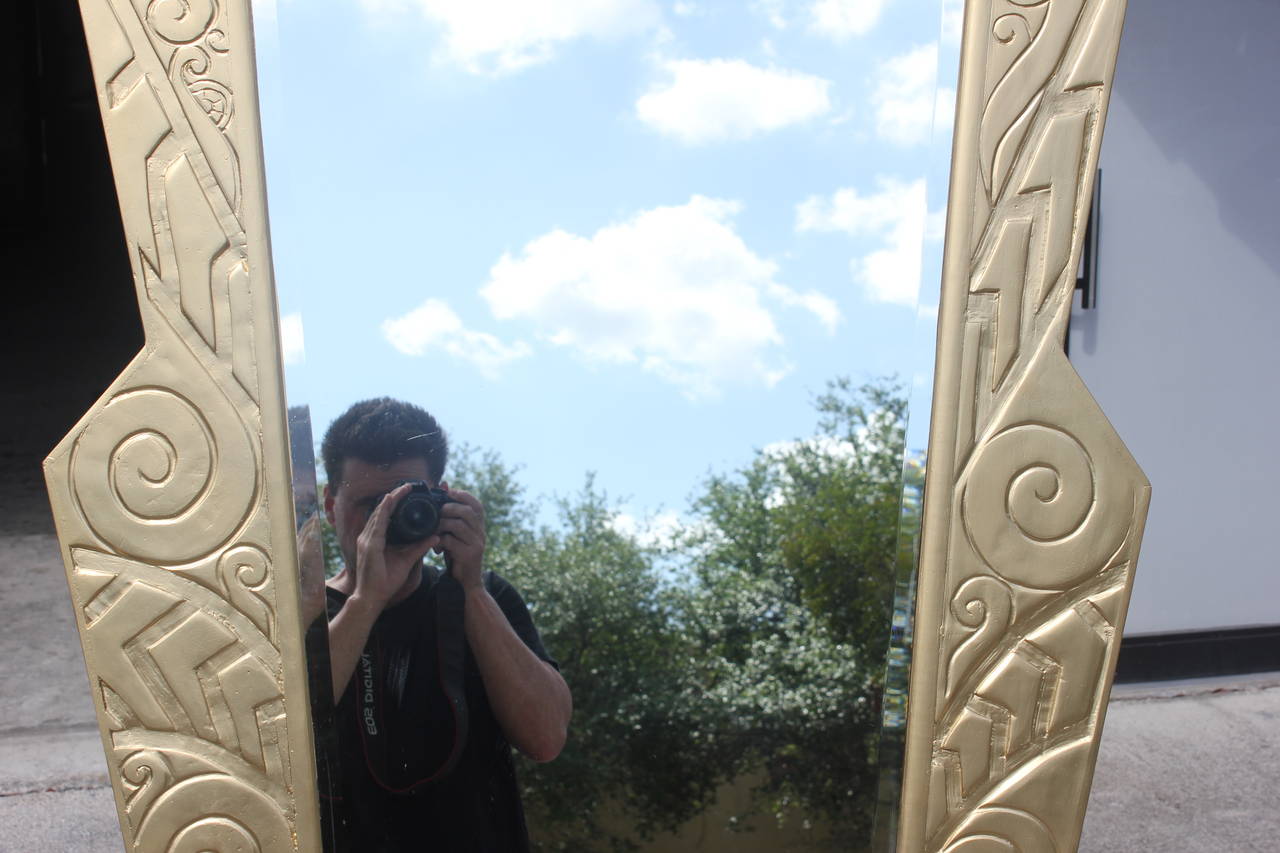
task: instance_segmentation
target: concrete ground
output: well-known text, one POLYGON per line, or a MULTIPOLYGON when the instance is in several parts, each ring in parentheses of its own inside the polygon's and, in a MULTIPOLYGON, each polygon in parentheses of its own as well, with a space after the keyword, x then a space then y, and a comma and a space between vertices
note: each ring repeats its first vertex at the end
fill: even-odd
MULTIPOLYGON (((1280 847, 1280 675, 1271 675, 1116 687, 1109 708, 1081 851, 1178 853, 1272 851, 1280 847)), ((0 576, 24 581, 6 584, 0 602, 0 834, 0 853, 55 853, 59 851, 122 851, 122 844, 56 540, 37 524, 20 532, 0 531, 0 576)))
POLYGON ((1280 851, 1280 672, 1253 676, 1118 686, 1112 691, 1080 850, 1123 853, 1217 851, 1235 853, 1280 851))
POLYGON ((65 851, 123 851, 103 751, 56 539, 48 532, 33 533, 25 532, 0 536, 0 575, 6 582, 0 600, 0 827, 0 851, 7 853, 61 853, 65 851))

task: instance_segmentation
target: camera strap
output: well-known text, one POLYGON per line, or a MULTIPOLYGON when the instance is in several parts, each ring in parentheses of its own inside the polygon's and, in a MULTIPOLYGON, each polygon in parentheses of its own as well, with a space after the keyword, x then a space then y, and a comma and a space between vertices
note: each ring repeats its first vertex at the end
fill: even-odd
POLYGON ((448 754, 441 765, 409 784, 398 784, 386 778, 392 749, 384 715, 390 701, 398 706, 406 686, 413 643, 384 653, 378 631, 373 632, 360 659, 358 669, 357 723, 369 772, 379 786, 392 793, 410 793, 419 787, 445 778, 458 764, 467 743, 469 724, 468 708, 465 693, 465 595, 463 589, 449 573, 444 572, 434 582, 437 652, 436 670, 440 687, 448 702, 454 721, 452 742, 448 754), (389 688, 395 698, 387 695, 389 688))

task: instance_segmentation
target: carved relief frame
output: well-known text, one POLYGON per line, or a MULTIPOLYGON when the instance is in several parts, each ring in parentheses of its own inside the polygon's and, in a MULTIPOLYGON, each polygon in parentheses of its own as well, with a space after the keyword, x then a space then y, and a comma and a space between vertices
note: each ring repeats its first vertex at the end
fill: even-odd
POLYGON ((320 844, 311 721, 303 656, 285 411, 267 223, 249 0, 82 0, 81 8, 146 338, 145 348, 46 460, 46 477, 127 850, 317 850, 320 844))
POLYGON ((905 851, 1057 851, 1077 849, 1151 487, 1070 365, 1063 349, 1127 0, 970 0, 966 5, 951 176, 920 564, 898 847, 905 851))
MULTIPOLYGON (((320 830, 300 606, 279 336, 271 268, 249 0, 80 0, 146 336, 146 346, 45 462, 49 489, 126 847, 130 850, 319 850, 320 830)), ((949 209, 900 831, 899 850, 1073 850, 1079 835, 1150 488, 1065 359, 1062 343, 1124 10, 1124 0, 968 0, 949 209)))

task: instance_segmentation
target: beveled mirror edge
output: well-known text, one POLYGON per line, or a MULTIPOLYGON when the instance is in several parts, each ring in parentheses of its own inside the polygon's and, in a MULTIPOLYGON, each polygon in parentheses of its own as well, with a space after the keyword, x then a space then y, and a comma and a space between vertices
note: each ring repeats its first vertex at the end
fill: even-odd
POLYGON ((949 198, 910 691, 898 851, 960 850, 968 839, 1002 840, 1021 850, 1074 850, 1078 845, 1151 488, 1068 362, 1063 347, 1125 9, 1125 0, 967 0, 949 198), (1077 499, 1083 502, 1063 518, 1045 513, 1077 499))
POLYGON ((81 0, 82 15, 146 336, 145 347, 44 462, 49 492, 126 849, 165 850, 180 841, 202 849, 319 850, 321 841, 298 587, 283 382, 269 246, 249 0, 148 5, 144 13, 127 0, 81 0))

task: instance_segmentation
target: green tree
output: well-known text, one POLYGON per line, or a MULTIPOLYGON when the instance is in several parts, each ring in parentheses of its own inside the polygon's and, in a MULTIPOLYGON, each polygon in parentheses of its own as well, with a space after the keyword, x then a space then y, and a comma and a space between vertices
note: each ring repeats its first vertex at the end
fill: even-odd
POLYGON ((540 525, 513 469, 492 453, 463 447, 452 466, 450 483, 475 492, 487 508, 487 563, 523 591, 543 638, 573 690, 575 710, 568 744, 556 762, 521 765, 521 781, 531 829, 540 850, 627 850, 659 829, 672 829, 709 806, 720 784, 750 774, 760 777, 752 811, 787 816, 793 809, 821 827, 813 841, 855 848, 868 839, 875 798, 881 697, 898 534, 905 403, 901 388, 885 379, 860 386, 838 379, 815 401, 817 428, 812 437, 760 452, 740 471, 710 475, 691 504, 689 523, 668 542, 648 546, 618 529, 615 507, 588 476, 581 492, 556 501, 554 521, 540 525), (623 814, 632 828, 603 824, 605 814, 623 814))
POLYGON ((899 538, 905 435, 906 398, 903 389, 891 379, 880 379, 855 388, 848 379, 837 379, 815 401, 819 417, 817 438, 797 444, 777 461, 783 472, 779 511, 781 560, 796 575, 802 598, 842 641, 851 643, 864 659, 883 661, 887 639, 886 627, 892 595, 894 559, 899 538))
POLYGON ((521 589, 548 651, 556 658, 573 693, 574 713, 569 741, 561 755, 549 764, 522 763, 519 776, 536 846, 543 850, 586 851, 599 849, 602 840, 615 850, 632 849, 635 840, 675 826, 702 811, 718 784, 731 776, 702 734, 713 730, 692 675, 696 655, 674 620, 671 596, 655 566, 656 550, 615 529, 616 509, 588 476, 581 492, 556 501, 556 522, 536 527, 514 472, 495 454, 468 449, 457 455, 451 482, 476 493, 486 507, 487 537, 486 562, 521 589), (634 833, 600 823, 605 812, 627 816, 634 833))
POLYGON ((707 657, 708 696, 732 727, 723 733, 741 758, 737 771, 763 770, 757 806, 782 816, 789 805, 826 827, 829 841, 847 847, 866 842, 874 812, 881 697, 899 527, 905 400, 898 385, 886 379, 858 387, 838 379, 815 402, 820 417, 816 436, 758 453, 750 465, 734 474, 711 476, 693 506, 696 521, 681 543, 697 582, 685 591, 680 619, 707 657))

